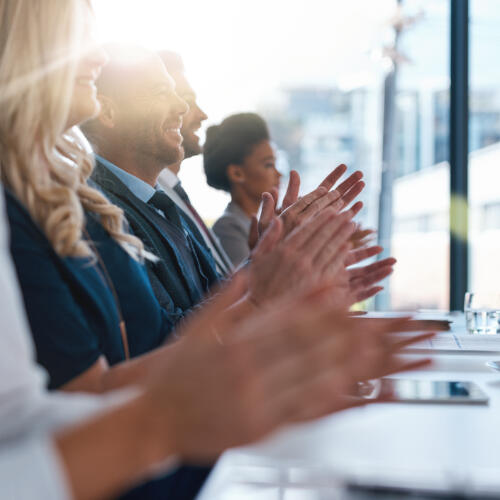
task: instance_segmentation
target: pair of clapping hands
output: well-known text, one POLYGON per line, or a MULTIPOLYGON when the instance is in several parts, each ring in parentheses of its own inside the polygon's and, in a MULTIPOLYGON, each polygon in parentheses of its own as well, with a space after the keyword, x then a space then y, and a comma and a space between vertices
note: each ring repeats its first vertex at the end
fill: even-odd
POLYGON ((357 171, 339 184, 341 178, 347 169, 346 165, 340 165, 329 174, 315 190, 299 199, 300 178, 297 172, 291 171, 289 184, 281 208, 277 208, 277 190, 264 194, 260 218, 253 221, 249 242, 253 249, 249 269, 251 278, 249 294, 254 303, 262 305, 270 298, 314 286, 323 280, 331 285, 331 304, 337 309, 347 309, 355 303, 370 298, 383 289, 376 284, 392 273, 396 259, 388 258, 366 266, 351 267, 377 255, 383 251, 382 247, 369 244, 374 231, 362 229, 352 221, 364 205, 360 201, 352 203, 365 187, 361 172, 357 171))
POLYGON ((166 432, 157 439, 166 439, 169 451, 185 462, 203 463, 212 461, 227 448, 248 444, 260 439, 282 426, 307 421, 369 402, 353 396, 359 383, 398 372, 417 369, 428 364, 429 359, 409 360, 398 355, 405 346, 430 338, 433 334, 420 334, 410 337, 399 338, 394 333, 414 329, 408 318, 376 320, 355 317, 333 310, 330 302, 331 288, 326 285, 275 300, 267 307, 254 310, 242 315, 230 307, 248 288, 249 273, 243 270, 182 324, 180 339, 171 346, 164 361, 154 372, 152 383, 146 385, 146 393, 154 404, 156 418, 161 418, 161 426, 166 432))
POLYGON ((375 284, 392 272, 393 258, 353 270, 348 267, 380 253, 380 247, 367 245, 365 239, 372 232, 363 232, 351 221, 363 205, 358 202, 347 209, 365 186, 358 171, 331 191, 347 168, 341 165, 331 173, 316 190, 298 199, 299 177, 293 173, 282 209, 276 210, 277 193, 265 194, 261 218, 254 226, 254 247, 249 264, 218 290, 180 326, 179 340, 172 344, 146 390, 161 416, 169 449, 183 461, 210 462, 227 448, 256 441, 283 425, 306 421, 368 402, 352 396, 359 383, 398 372, 416 369, 428 364, 430 360, 409 361, 399 356, 404 347, 431 337, 428 333, 398 339, 393 333, 421 329, 406 318, 375 320, 347 315, 350 304, 374 295, 380 288, 375 284), (246 301, 246 308, 236 305, 246 301))

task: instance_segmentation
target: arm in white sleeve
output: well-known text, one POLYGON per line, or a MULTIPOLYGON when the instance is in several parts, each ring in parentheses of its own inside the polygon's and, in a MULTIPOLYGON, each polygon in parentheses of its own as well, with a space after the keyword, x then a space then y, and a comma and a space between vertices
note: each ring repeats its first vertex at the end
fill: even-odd
POLYGON ((40 437, 34 437, 26 440, 18 439, 9 443, 4 443, 0 448, 0 497, 4 500, 32 500, 36 499, 67 500, 71 498, 70 491, 66 481, 63 469, 60 463, 58 455, 54 449, 51 440, 40 437))

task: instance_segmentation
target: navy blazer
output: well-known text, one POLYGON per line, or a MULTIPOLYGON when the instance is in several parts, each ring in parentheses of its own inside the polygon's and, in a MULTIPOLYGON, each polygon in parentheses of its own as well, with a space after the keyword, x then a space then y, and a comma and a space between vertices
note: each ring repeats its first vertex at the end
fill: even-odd
MULTIPOLYGON (((159 258, 159 262, 147 262, 146 265, 153 290, 160 304, 170 313, 172 318, 176 317, 180 319, 188 311, 201 301, 202 297, 190 287, 187 277, 189 272, 187 267, 183 262, 175 245, 164 229, 165 220, 153 207, 136 197, 119 178, 97 160, 91 179, 104 194, 115 204, 122 208, 134 234, 141 239, 147 249, 159 258)), ((190 234, 199 273, 199 279, 206 293, 212 286, 220 280, 220 276, 217 271, 215 262, 201 235, 192 222, 179 211, 180 218, 186 230, 190 234)))
MULTIPOLYGON (((116 304, 102 273, 90 258, 61 258, 53 249, 45 235, 33 221, 29 214, 13 195, 6 190, 6 204, 11 232, 11 250, 24 299, 27 314, 36 346, 37 360, 50 374, 50 388, 57 388, 81 374, 93 365, 100 356, 104 355, 111 366, 125 359, 116 304)), ((94 217, 87 215, 86 229, 98 250, 115 287, 126 324, 131 357, 143 354, 161 345, 173 328, 173 321, 159 305, 153 293, 143 266, 128 255, 119 244, 114 241, 94 217)))

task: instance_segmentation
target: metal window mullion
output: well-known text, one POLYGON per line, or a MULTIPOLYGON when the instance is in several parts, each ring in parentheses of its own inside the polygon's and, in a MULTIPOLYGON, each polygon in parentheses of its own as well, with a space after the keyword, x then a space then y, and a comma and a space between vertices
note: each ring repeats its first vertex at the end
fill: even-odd
POLYGON ((450 310, 459 310, 463 308, 464 295, 468 286, 468 152, 469 79, 469 0, 450 0, 451 13, 450 62, 450 133, 449 140, 450 152, 449 156, 450 166, 450 310))

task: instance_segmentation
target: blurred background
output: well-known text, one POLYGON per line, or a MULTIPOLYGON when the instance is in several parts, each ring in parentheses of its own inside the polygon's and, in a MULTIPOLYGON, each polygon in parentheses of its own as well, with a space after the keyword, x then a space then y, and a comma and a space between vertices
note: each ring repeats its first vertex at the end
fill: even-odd
MULTIPOLYGON (((198 96, 199 103, 209 116, 204 128, 235 112, 255 111, 263 115, 269 123, 285 185, 290 168, 300 171, 304 191, 314 188, 335 165, 345 162, 351 171, 361 169, 367 181, 361 218, 365 226, 379 229, 382 242, 398 260, 396 271, 373 307, 402 310, 421 308, 449 309, 450 301, 450 118, 450 75, 451 5, 462 0, 252 0, 185 0, 175 3, 162 0, 98 0, 95 8, 103 40, 135 42, 151 48, 164 48, 176 51, 184 58, 187 75, 198 96)), ((491 290, 500 280, 500 44, 500 0, 469 0, 467 21, 469 66, 468 117, 468 192, 465 196, 469 219, 467 267, 469 290, 491 290)), ((181 179, 198 209, 210 224, 221 214, 228 200, 226 195, 206 186, 201 157, 195 157, 183 164, 181 179)))

